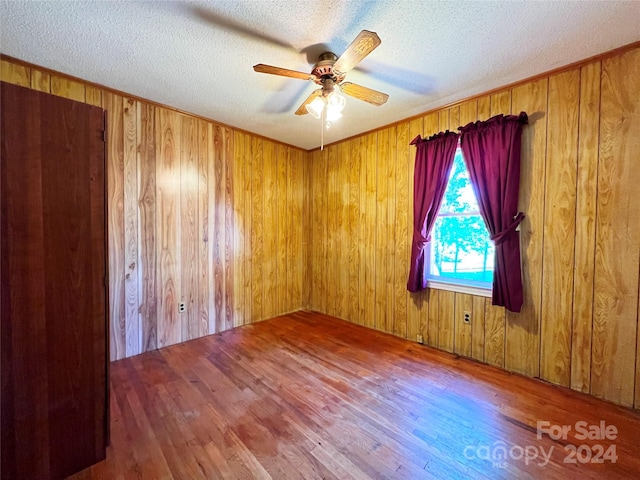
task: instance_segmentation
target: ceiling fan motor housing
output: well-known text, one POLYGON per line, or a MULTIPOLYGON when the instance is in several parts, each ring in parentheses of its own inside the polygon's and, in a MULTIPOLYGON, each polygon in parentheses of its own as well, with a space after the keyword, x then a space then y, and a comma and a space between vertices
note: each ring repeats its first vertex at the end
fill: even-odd
MULTIPOLYGON (((339 83, 344 80, 345 74, 341 74, 337 75, 333 70, 333 66, 337 60, 337 56, 331 52, 325 52, 319 56, 319 60, 314 67, 311 73, 311 75, 315 76, 314 82, 319 85, 326 86, 326 83, 331 83, 324 81, 328 79, 333 81, 333 83, 339 83)), ((331 84, 331 90, 333 90, 333 85, 331 84)))

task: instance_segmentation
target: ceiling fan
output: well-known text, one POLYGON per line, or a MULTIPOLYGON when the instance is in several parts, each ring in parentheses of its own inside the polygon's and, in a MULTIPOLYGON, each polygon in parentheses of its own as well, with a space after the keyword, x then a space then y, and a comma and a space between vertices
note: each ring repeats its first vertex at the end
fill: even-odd
POLYGON ((318 98, 324 99, 326 103, 339 98, 332 95, 337 85, 343 93, 376 106, 384 104, 388 98, 387 94, 356 84, 344 81, 347 73, 352 69, 370 53, 382 43, 376 32, 362 30, 339 58, 332 52, 322 53, 310 74, 263 64, 258 64, 253 67, 254 71, 264 73, 312 81, 322 87, 312 92, 296 111, 296 115, 314 114, 313 102, 318 98))

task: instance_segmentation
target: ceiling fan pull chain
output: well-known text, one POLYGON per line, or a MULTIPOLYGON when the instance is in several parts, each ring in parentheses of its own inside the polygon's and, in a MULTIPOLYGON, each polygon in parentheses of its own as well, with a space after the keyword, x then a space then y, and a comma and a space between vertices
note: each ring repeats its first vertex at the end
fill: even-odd
POLYGON ((323 150, 324 136, 324 128, 326 112, 326 108, 323 108, 322 113, 322 118, 320 123, 321 129, 321 151, 323 150))

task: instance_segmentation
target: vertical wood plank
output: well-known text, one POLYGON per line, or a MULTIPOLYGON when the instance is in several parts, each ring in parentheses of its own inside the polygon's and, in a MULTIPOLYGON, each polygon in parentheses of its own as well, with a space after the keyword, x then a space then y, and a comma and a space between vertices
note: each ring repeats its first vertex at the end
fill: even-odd
POLYGON ((348 259, 348 306, 347 319, 358 324, 359 312, 359 293, 361 289, 359 271, 360 260, 359 251, 361 241, 360 236, 361 228, 359 215, 360 205, 360 183, 361 179, 360 170, 361 166, 358 154, 358 142, 354 140, 346 142, 346 149, 350 164, 348 170, 348 208, 347 217, 348 259))
POLYGON ((460 105, 460 111, 459 120, 460 126, 464 126, 470 123, 478 120, 478 103, 477 99, 473 99, 465 102, 460 105))
POLYGON ((387 327, 387 305, 388 301, 387 278, 386 243, 388 242, 387 209, 388 184, 387 179, 387 170, 389 162, 389 129, 378 130, 376 150, 378 152, 376 162, 376 181, 375 198, 376 220, 373 227, 376 236, 374 253, 375 257, 374 289, 376 298, 375 317, 374 324, 376 329, 385 331, 387 327))
POLYGON ((637 153, 640 149, 640 100, 640 50, 636 49, 602 61, 599 157, 597 199, 594 316, 592 355, 592 394, 625 406, 632 406, 634 399, 637 324, 638 320, 638 274, 640 267, 640 197, 636 188, 640 183, 640 170, 637 164, 637 153))
POLYGON ((125 356, 129 357, 142 352, 142 343, 141 332, 142 326, 139 311, 138 252, 138 177, 137 152, 138 148, 137 131, 137 112, 138 102, 132 99, 123 98, 123 123, 122 127, 123 143, 123 169, 124 189, 123 193, 124 225, 124 280, 125 302, 125 356))
POLYGON ((455 303, 455 293, 450 291, 440 290, 438 294, 438 329, 437 336, 438 340, 437 344, 439 348, 448 352, 453 352, 454 348, 454 325, 455 303))
POLYGON ((502 368, 504 368, 505 364, 505 307, 498 307, 491 305, 491 298, 485 298, 485 348, 484 359, 486 363, 502 368))
POLYGON ((325 268, 326 278, 327 312, 331 315, 337 315, 336 303, 337 303, 336 273, 337 231, 337 221, 336 219, 338 187, 338 174, 337 170, 338 166, 337 149, 337 145, 331 145, 325 149, 327 157, 327 218, 327 248, 325 268))
POLYGON ((337 147, 338 152, 337 179, 337 196, 336 194, 337 206, 335 215, 336 221, 336 251, 335 260, 336 282, 336 312, 339 317, 344 319, 348 319, 348 274, 349 248, 348 246, 351 241, 347 234, 348 226, 348 211, 347 207, 349 198, 349 193, 348 170, 351 166, 349 155, 349 146, 348 142, 341 142, 337 147))
POLYGON ((277 221, 276 208, 276 171, 278 150, 276 144, 265 140, 263 150, 264 163, 263 178, 264 226, 264 239, 263 243, 264 253, 264 260, 262 281, 263 283, 263 314, 264 318, 271 318, 275 316, 277 311, 276 268, 277 253, 276 236, 277 221))
POLYGON ((209 182, 210 176, 210 154, 209 143, 210 123, 200 120, 196 124, 197 158, 197 217, 196 238, 197 252, 197 286, 198 290, 197 301, 197 315, 198 329, 203 335, 215 332, 215 323, 210 315, 210 292, 211 276, 210 265, 212 237, 211 235, 209 182))
POLYGON ((16 64, 4 59, 0 59, 0 80, 9 83, 25 87, 29 87, 31 83, 31 70, 27 67, 22 65, 16 64))
POLYGON ((302 264, 303 260, 302 250, 303 242, 301 228, 302 226, 303 182, 302 151, 295 149, 291 155, 292 162, 290 171, 292 188, 288 189, 291 195, 291 202, 289 234, 292 243, 291 254, 291 298, 288 310, 291 311, 299 309, 302 301, 302 292, 304 288, 304 282, 302 264))
POLYGON ((358 304, 358 314, 355 321, 361 325, 365 324, 366 295, 365 290, 366 262, 366 251, 367 247, 365 244, 366 218, 366 136, 360 136, 353 140, 352 144, 353 160, 359 164, 359 198, 357 215, 359 228, 358 233, 358 275, 359 281, 358 304))
POLYGON ((244 164, 245 156, 244 152, 245 146, 244 133, 234 130, 233 171, 233 205, 234 233, 234 272, 233 281, 234 297, 233 301, 234 309, 233 327, 237 327, 244 324, 244 268, 245 261, 244 240, 246 233, 244 229, 245 225, 245 217, 248 213, 244 203, 245 196, 244 189, 244 164))
POLYGON ((244 175, 244 183, 243 187, 244 195, 244 215, 243 219, 244 227, 244 263, 243 267, 244 273, 243 297, 244 301, 244 324, 253 323, 252 303, 253 305, 252 282, 253 250, 252 249, 253 225, 252 192, 254 153, 251 136, 246 134, 244 137, 244 159, 243 163, 244 175))
POLYGON ((571 356, 571 389, 589 393, 590 388, 591 364, 591 341, 593 318, 593 303, 595 247, 595 226, 597 195, 597 176, 599 129, 600 87, 601 63, 596 62, 581 67, 580 90, 577 185, 574 278, 573 307, 573 324, 571 356))
POLYGON ((576 207, 576 184, 580 75, 579 70, 575 69, 549 77, 547 153, 550 167, 546 169, 543 256, 543 269, 540 376, 547 381, 569 387, 571 367, 571 335, 573 307, 573 280, 576 207))
POLYGON ((287 253, 287 263, 288 267, 286 275, 286 297, 285 310, 288 311, 292 310, 295 296, 294 289, 297 285, 295 272, 296 258, 297 253, 294 251, 296 244, 293 232, 295 226, 292 214, 296 197, 296 187, 294 179, 295 175, 297 158, 294 149, 288 148, 288 153, 287 158, 288 162, 286 172, 287 170, 287 195, 285 202, 287 212, 285 224, 286 238, 285 242, 287 253))
POLYGON ((484 362, 485 344, 485 297, 473 296, 472 315, 471 325, 472 331, 472 342, 471 357, 479 361, 484 362))
POLYGON ((157 250, 158 314, 157 342, 158 348, 180 342, 182 338, 182 332, 178 309, 180 298, 180 260, 181 254, 178 230, 180 223, 180 182, 181 120, 180 115, 163 108, 156 108, 156 149, 158 156, 156 163, 157 195, 156 228, 157 250))
POLYGON ((406 286, 408 275, 408 268, 410 256, 410 244, 411 238, 409 234, 412 219, 409 215, 409 205, 413 196, 412 188, 409 184, 410 155, 413 149, 409 146, 409 122, 404 122, 396 126, 396 190, 395 221, 391 224, 395 231, 394 300, 395 309, 394 314, 394 334, 403 338, 407 338, 407 291, 406 286))
MULTIPOLYGON (((386 259, 386 323, 383 331, 390 333, 396 333, 396 309, 395 305, 396 297, 395 293, 396 289, 395 269, 397 245, 399 240, 398 236, 396 202, 397 164, 397 133, 395 125, 388 128, 389 145, 388 156, 386 164, 387 170, 386 178, 387 188, 387 203, 386 207, 387 213, 386 223, 387 237, 385 240, 384 259, 386 259)), ((404 236, 404 230, 402 230, 400 235, 404 236)))
POLYGON ((201 336, 197 298, 198 294, 198 245, 199 241, 197 230, 198 208, 198 132, 196 119, 186 116, 181 116, 180 143, 180 189, 179 198, 180 220, 178 224, 180 229, 178 234, 180 245, 180 294, 179 301, 185 303, 187 310, 179 315, 182 333, 182 341, 193 339, 201 336))
MULTIPOLYGON (((101 106, 102 102, 102 90, 96 87, 89 86, 87 85, 85 89, 85 103, 96 106, 101 106)), ((146 105, 146 102, 138 102, 139 109, 141 105, 146 105)), ((50 85, 50 81, 44 86, 50 85)))
POLYGON ((126 325, 125 320, 124 259, 124 149, 123 126, 123 98, 117 95, 106 93, 103 99, 104 103, 103 108, 108 111, 107 166, 108 206, 108 246, 110 335, 110 360, 117 360, 126 357, 126 325))
MULTIPOLYGON (((50 74, 39 70, 35 68, 31 68, 30 88, 32 89, 40 91, 47 93, 51 93, 51 89, 50 74)), ((101 106, 101 100, 96 103, 92 102, 86 102, 94 105, 101 106)))
POLYGON ((425 120, 426 123, 428 118, 434 118, 430 125, 433 125, 432 129, 427 130, 425 126, 425 138, 439 132, 443 132, 449 130, 451 109, 446 109, 444 110, 440 110, 437 114, 438 122, 436 127, 435 120, 436 115, 433 114, 426 117, 425 120))
POLYGON ((328 180, 328 162, 326 150, 316 151, 314 162, 317 169, 316 174, 313 179, 314 187, 314 200, 317 207, 316 212, 317 213, 315 234, 313 240, 317 250, 316 272, 313 273, 317 278, 316 307, 322 312, 327 312, 327 224, 328 206, 327 202, 328 180))
POLYGON ((490 95, 491 109, 491 116, 502 114, 506 115, 511 113, 511 103, 512 99, 510 90, 506 90, 501 92, 490 95))
POLYGON ((225 181, 225 168, 224 170, 226 137, 224 127, 215 123, 212 128, 213 132, 213 194, 214 198, 213 211, 213 262, 212 266, 213 274, 213 292, 215 324, 215 331, 219 332, 226 330, 225 313, 226 309, 225 300, 225 261, 224 248, 226 240, 225 221, 225 204, 226 200, 225 181))
POLYGON ((484 121, 491 117, 491 97, 487 95, 478 98, 477 100, 478 120, 484 121))
MULTIPOLYGON (((277 231, 276 273, 277 283, 278 285, 276 290, 277 298, 277 309, 278 314, 286 312, 291 302, 287 300, 290 295, 290 290, 287 285, 288 271, 288 248, 286 248, 288 237, 287 231, 288 227, 288 221, 290 213, 289 208, 288 170, 290 161, 291 150, 283 146, 279 146, 276 161, 277 221, 275 226, 277 231)), ((311 211, 309 215, 314 215, 311 211)))
MULTIPOLYGON (((208 269, 209 273, 208 286, 208 330, 214 332, 218 332, 222 330, 223 319, 219 315, 222 309, 221 303, 222 293, 216 290, 216 255, 221 255, 219 249, 216 253, 216 248, 220 249, 220 241, 218 227, 216 224, 217 195, 220 193, 216 191, 217 171, 216 156, 220 157, 224 154, 216 149, 222 148, 221 146, 220 131, 216 132, 216 127, 220 127, 214 123, 208 123, 207 135, 208 177, 208 240, 208 269)), ((218 278, 220 278, 220 271, 218 271, 218 278)), ((221 269, 220 263, 217 268, 221 269)))
POLYGON ((156 270, 156 160, 155 137, 155 107, 140 101, 137 112, 137 132, 138 150, 137 154, 138 174, 138 253, 138 288, 140 300, 141 350, 145 352, 157 348, 157 293, 156 270))
POLYGON ((63 77, 52 75, 50 80, 51 84, 51 94, 74 100, 81 102, 85 102, 85 85, 79 82, 63 77))
POLYGON ((313 222, 311 215, 311 171, 310 156, 308 152, 298 151, 303 165, 303 187, 302 189, 303 203, 301 214, 302 215, 303 255, 303 267, 301 278, 302 303, 301 308, 308 309, 310 304, 310 288, 311 268, 311 231, 311 226, 313 222))
POLYGON ((422 331, 424 341, 429 345, 438 348, 438 339, 439 297, 440 290, 434 289, 430 289, 427 291, 428 299, 427 310, 426 335, 422 331))
POLYGON ((264 182, 263 184, 264 173, 263 138, 252 137, 251 142, 252 147, 251 151, 252 155, 252 183, 251 187, 252 229, 251 243, 252 271, 251 279, 252 289, 251 305, 252 313, 252 322, 258 321, 264 319, 262 281, 264 273, 264 222, 263 215, 264 211, 263 198, 264 182))
POLYGON ((514 112, 526 111, 530 116, 529 124, 523 128, 522 137, 520 187, 518 209, 526 214, 520 226, 520 237, 524 302, 520 313, 506 312, 506 369, 535 377, 539 376, 542 283, 544 210, 547 120, 548 79, 543 79, 514 88, 512 97, 514 112))
POLYGON ((449 109, 449 124, 447 129, 455 133, 460 125, 460 106, 454 106, 449 109))
POLYGON ((320 254, 322 225, 320 225, 319 198, 319 183, 320 179, 319 158, 320 153, 316 151, 309 152, 309 158, 311 173, 311 216, 314 220, 311 227, 311 241, 310 254, 312 258, 311 265, 310 280, 311 284, 310 301, 310 309, 316 311, 320 311, 320 296, 319 292, 320 282, 320 267, 321 261, 320 254))
POLYGON ((235 252, 233 236, 234 228, 233 205, 233 157, 234 141, 233 132, 229 127, 224 127, 223 132, 223 138, 224 142, 223 147, 223 173, 224 203, 223 207, 224 217, 224 250, 223 254, 224 262, 224 330, 233 328, 234 324, 233 306, 234 298, 234 265, 233 260, 235 252))
POLYGON ((365 280, 364 297, 365 301, 364 316, 364 325, 370 328, 376 328, 376 267, 376 230, 375 228, 377 219, 376 212, 377 155, 376 149, 378 133, 375 132, 365 135, 365 197, 364 201, 365 223, 364 241, 366 246, 365 253, 365 280))

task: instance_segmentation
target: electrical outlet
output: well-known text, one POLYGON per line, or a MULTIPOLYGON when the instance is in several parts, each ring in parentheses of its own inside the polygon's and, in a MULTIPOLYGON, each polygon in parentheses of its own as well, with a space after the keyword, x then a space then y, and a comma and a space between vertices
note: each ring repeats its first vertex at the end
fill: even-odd
POLYGON ((467 311, 464 311, 463 314, 463 320, 465 324, 470 324, 471 322, 471 312, 467 311))
POLYGON ((421 344, 423 344, 424 343, 423 338, 423 336, 421 335, 417 335, 417 342, 421 344))
POLYGON ((184 302, 180 302, 179 305, 179 313, 183 313, 186 312, 186 304, 184 302))

